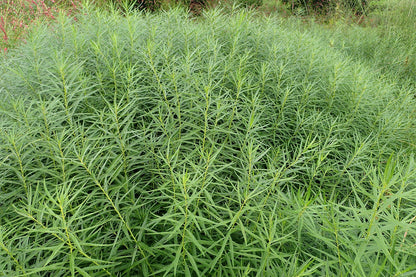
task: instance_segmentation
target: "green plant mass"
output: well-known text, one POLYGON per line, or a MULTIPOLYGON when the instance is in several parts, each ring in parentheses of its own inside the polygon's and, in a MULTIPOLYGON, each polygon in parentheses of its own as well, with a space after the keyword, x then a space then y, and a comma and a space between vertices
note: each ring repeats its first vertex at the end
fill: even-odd
POLYGON ((217 9, 204 12, 201 18, 191 18, 179 8, 156 14, 134 12, 123 15, 85 8, 74 22, 61 15, 51 27, 40 25, 26 36, 26 43, 8 51, 0 61, 0 276, 407 276, 416 273, 415 221, 416 167, 413 154, 416 149, 415 84, 397 82, 372 69, 373 63, 362 62, 335 41, 330 43, 320 35, 298 28, 274 16, 262 17, 246 11, 234 11, 230 16, 217 9))

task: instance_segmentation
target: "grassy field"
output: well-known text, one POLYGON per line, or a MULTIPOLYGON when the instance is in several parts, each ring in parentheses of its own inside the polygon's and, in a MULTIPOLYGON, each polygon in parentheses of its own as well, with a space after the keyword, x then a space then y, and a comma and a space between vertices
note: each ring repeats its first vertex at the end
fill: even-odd
POLYGON ((415 49, 411 21, 414 11, 411 2, 401 1, 409 17, 407 21, 377 22, 387 17, 374 13, 366 26, 348 25, 340 19, 332 26, 238 9, 231 10, 210 9, 196 19, 179 8, 153 13, 105 11, 85 5, 75 17, 57 13, 53 24, 37 24, 24 34, 25 42, 11 45, 0 59, 0 246, 0 276, 412 276, 416 274, 416 167, 414 159, 416 147, 415 49))

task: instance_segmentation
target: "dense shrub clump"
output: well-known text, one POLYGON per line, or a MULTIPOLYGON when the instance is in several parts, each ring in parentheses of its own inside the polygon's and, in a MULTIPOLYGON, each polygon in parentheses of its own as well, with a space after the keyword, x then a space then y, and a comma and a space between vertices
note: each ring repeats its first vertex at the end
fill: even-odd
POLYGON ((160 276, 164 275, 195 276, 293 276, 303 274, 337 276, 391 276, 413 271, 416 263, 415 230, 411 228, 415 201, 415 164, 411 154, 415 149, 415 102, 413 92, 389 83, 357 62, 348 59, 325 43, 308 34, 285 27, 275 18, 257 19, 244 12, 225 18, 217 9, 206 14, 203 20, 190 21, 184 12, 174 10, 160 15, 131 14, 124 17, 89 11, 74 24, 62 17, 52 31, 40 28, 29 37, 26 44, 11 52, 0 63, 0 188, 0 275, 55 276, 160 276))

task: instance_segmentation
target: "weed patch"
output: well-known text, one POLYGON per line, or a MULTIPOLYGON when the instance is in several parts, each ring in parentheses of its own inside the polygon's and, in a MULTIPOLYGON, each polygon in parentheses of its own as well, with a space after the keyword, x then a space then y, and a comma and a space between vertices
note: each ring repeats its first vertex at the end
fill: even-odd
POLYGON ((243 11, 227 17, 217 10, 205 12, 203 20, 191 21, 185 13, 177 10, 156 14, 133 13, 125 16, 92 10, 81 13, 76 24, 61 16, 53 31, 42 25, 28 36, 26 42, 0 61, 0 147, 0 271, 6 275, 61 276, 75 275, 112 276, 208 275, 293 276, 297 275, 372 276, 391 276, 414 272, 416 262, 414 204, 416 200, 414 151, 416 143, 415 101, 412 89, 399 86, 308 33, 286 28, 277 17, 259 18, 243 11))

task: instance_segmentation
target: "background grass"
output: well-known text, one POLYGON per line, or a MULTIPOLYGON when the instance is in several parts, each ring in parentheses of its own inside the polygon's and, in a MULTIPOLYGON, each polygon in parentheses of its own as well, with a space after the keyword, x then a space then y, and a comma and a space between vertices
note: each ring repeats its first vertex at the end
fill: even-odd
POLYGON ((346 25, 343 21, 339 21, 330 28, 326 28, 316 24, 312 24, 307 28, 318 36, 327 40, 328 44, 344 54, 382 74, 398 84, 415 86, 416 66, 416 45, 414 42, 416 38, 416 33, 413 31, 416 27, 416 6, 414 1, 401 0, 399 1, 386 1, 377 5, 372 1, 374 8, 371 8, 368 17, 365 17, 361 25, 346 25))
MULTIPOLYGON (((158 14, 133 13, 122 16, 85 7, 76 22, 62 15, 52 28, 42 24, 27 35, 26 43, 10 50, 0 66, 0 154, 0 276, 147 276, 151 275, 222 276, 404 276, 415 274, 416 257, 414 220, 415 186, 415 101, 412 71, 403 72, 384 66, 375 55, 366 55, 365 50, 381 40, 377 35, 369 36, 366 27, 347 34, 356 39, 348 45, 341 28, 325 30, 315 25, 314 32, 273 16, 266 18, 250 12, 234 10, 230 16, 219 10, 206 11, 200 20, 189 19, 184 10, 176 9, 158 14), (368 48, 360 40, 367 37, 368 48)), ((401 57, 401 48, 397 47, 391 57, 401 57)))

